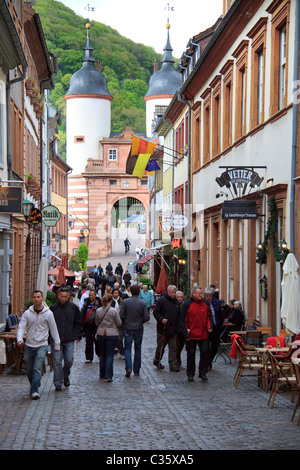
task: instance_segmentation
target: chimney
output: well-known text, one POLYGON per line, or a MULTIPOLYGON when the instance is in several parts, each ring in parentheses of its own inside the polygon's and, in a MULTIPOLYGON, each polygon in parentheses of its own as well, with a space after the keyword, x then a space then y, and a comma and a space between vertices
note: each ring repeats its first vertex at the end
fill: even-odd
POLYGON ((159 60, 155 59, 154 64, 154 73, 158 71, 158 61, 159 60))
POLYGON ((101 60, 97 60, 97 69, 100 73, 101 71, 101 60))

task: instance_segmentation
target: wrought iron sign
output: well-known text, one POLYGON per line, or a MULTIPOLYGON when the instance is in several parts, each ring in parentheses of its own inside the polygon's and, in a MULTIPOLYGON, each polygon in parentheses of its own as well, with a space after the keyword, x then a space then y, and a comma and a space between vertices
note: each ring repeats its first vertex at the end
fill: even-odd
MULTIPOLYGON (((225 169, 221 176, 216 178, 216 181, 222 189, 224 187, 230 191, 233 200, 229 201, 227 200, 223 203, 222 212, 222 219, 255 219, 258 217, 256 201, 244 199, 245 200, 236 200, 236 198, 240 198, 250 193, 252 189, 259 187, 264 178, 259 175, 253 168, 267 168, 265 167, 245 167, 240 166, 236 167, 219 167, 225 169)), ((221 191, 222 192, 215 197, 219 197, 221 193, 227 197, 229 195, 221 191)))

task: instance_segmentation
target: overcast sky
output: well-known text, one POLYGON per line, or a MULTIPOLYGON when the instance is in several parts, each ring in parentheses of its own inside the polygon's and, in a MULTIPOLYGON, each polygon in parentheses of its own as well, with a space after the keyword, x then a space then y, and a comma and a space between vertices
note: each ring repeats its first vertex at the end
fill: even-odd
POLYGON ((157 53, 163 52, 167 37, 166 28, 168 16, 171 27, 170 32, 170 39, 174 57, 180 58, 190 38, 195 35, 213 25, 222 14, 223 0, 173 0, 168 3, 163 0, 92 0, 88 1, 82 0, 59 0, 79 15, 105 24, 115 29, 122 35, 133 40, 153 47, 157 53))

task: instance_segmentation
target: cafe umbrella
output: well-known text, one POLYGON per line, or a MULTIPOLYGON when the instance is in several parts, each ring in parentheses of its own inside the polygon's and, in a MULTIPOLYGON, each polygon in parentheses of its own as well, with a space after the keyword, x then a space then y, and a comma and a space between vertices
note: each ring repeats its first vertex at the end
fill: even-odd
POLYGON ((37 279, 36 285, 36 289, 42 291, 44 299, 46 299, 47 294, 48 278, 48 262, 46 258, 42 257, 40 261, 37 279))
POLYGON ((283 266, 283 278, 281 283, 282 291, 281 319, 287 332, 291 335, 297 335, 300 331, 300 277, 298 271, 299 265, 294 255, 291 251, 287 256, 283 266))

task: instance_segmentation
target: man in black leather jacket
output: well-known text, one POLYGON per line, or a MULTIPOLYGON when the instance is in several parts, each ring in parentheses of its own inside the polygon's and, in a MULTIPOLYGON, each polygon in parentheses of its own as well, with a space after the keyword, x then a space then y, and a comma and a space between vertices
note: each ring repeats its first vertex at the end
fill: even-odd
POLYGON ((59 352, 54 350, 54 346, 52 343, 53 371, 53 380, 56 391, 61 391, 63 382, 67 388, 70 384, 69 377, 74 358, 74 349, 75 341, 78 342, 81 340, 83 332, 83 327, 82 316, 77 305, 74 303, 69 301, 69 293, 68 289, 62 288, 58 290, 58 302, 51 306, 52 311, 54 316, 60 338, 61 343, 59 352))
POLYGON ((177 286, 169 285, 167 291, 163 296, 159 298, 154 309, 153 314, 157 322, 157 346, 153 363, 158 369, 163 369, 164 367, 161 363, 161 361, 166 345, 168 345, 168 359, 170 371, 174 372, 178 372, 180 368, 177 362, 177 335, 179 330, 180 312, 179 302, 176 298, 177 286))

